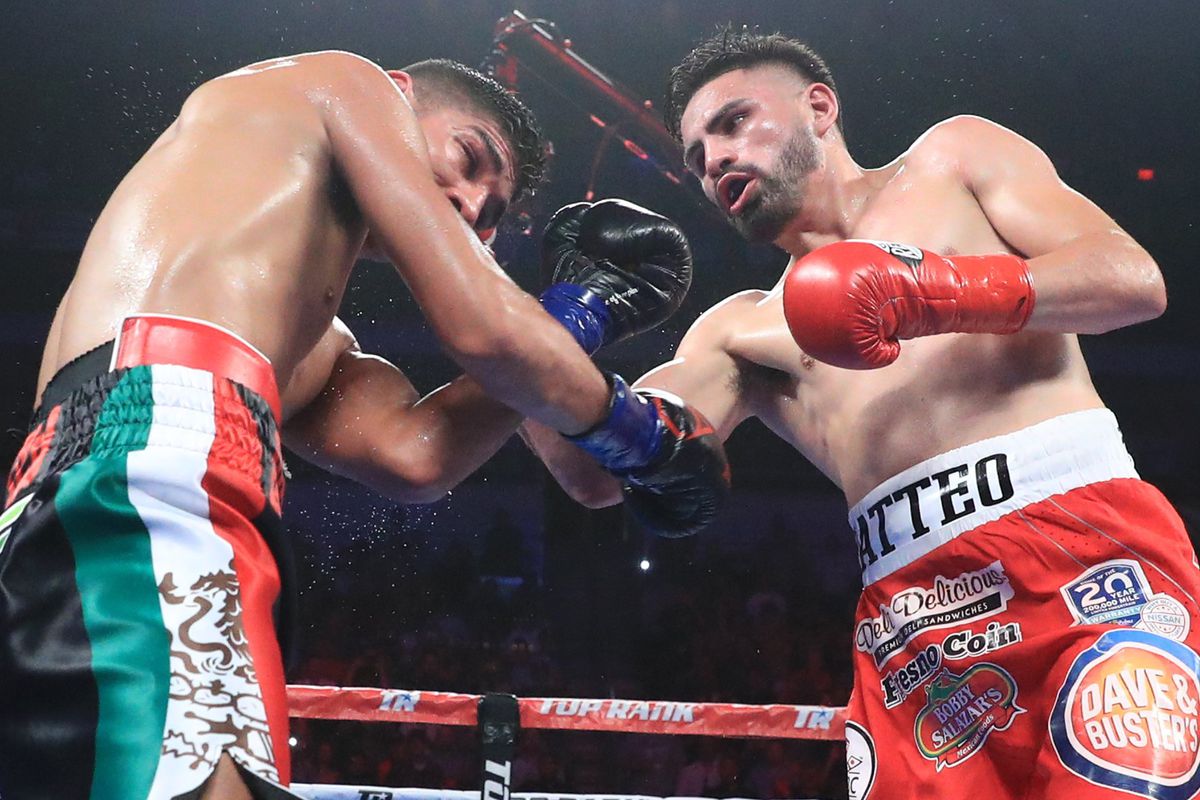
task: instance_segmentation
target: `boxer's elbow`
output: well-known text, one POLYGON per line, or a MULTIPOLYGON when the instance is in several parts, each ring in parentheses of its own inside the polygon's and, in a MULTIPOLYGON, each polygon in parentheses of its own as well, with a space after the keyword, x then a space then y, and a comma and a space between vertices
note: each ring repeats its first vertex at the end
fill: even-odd
POLYGON ((1093 264, 1105 264, 1105 269, 1086 276, 1083 297, 1082 316, 1075 319, 1073 333, 1101 334, 1158 318, 1166 311, 1167 296, 1162 274, 1155 260, 1142 248, 1132 241, 1124 240, 1114 249, 1110 243, 1107 249, 1095 251, 1090 257, 1093 264))
POLYGON ((368 484, 379 493, 398 503, 409 505, 425 505, 434 503, 445 497, 459 482, 457 476, 451 474, 438 460, 425 458, 409 453, 400 452, 376 469, 368 484))
POLYGON ((1145 258, 1147 263, 1146 270, 1145 288, 1142 293, 1143 297, 1144 311, 1146 320, 1156 319, 1164 314, 1167 308, 1168 299, 1164 279, 1155 261, 1147 254, 1145 258))
POLYGON ((1138 252, 1132 255, 1127 263, 1125 271, 1126 279, 1123 283, 1122 304, 1124 313, 1130 319, 1124 324, 1134 324, 1155 319, 1163 315, 1167 307, 1167 294, 1162 274, 1155 260, 1139 247, 1138 252))

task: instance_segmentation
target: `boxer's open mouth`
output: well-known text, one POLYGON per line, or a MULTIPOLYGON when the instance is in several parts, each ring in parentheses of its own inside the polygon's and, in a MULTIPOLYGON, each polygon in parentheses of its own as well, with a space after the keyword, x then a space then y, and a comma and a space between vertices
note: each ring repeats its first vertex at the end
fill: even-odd
POLYGON ((721 177, 716 187, 718 196, 726 212, 731 215, 735 215, 740 209, 748 195, 747 190, 756 179, 752 175, 745 173, 727 173, 721 177))

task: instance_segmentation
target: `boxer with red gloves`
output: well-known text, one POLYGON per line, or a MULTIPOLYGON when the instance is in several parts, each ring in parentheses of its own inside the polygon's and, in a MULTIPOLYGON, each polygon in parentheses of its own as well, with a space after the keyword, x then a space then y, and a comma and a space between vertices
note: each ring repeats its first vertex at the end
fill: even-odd
POLYGON ((1034 308, 1035 293, 1026 261, 1009 253, 978 256, 943 257, 903 244, 851 239, 822 247, 797 260, 783 281, 783 307, 789 329, 804 352, 828 364, 849 369, 873 369, 891 364, 900 354, 899 340, 944 333, 982 333, 1011 334, 1022 330, 1034 308))
MULTIPOLYGON (((1163 281, 1154 260, 1100 208, 1064 184, 1043 152, 1013 132, 978 117, 956 117, 934 126, 885 167, 864 168, 850 156, 840 127, 840 98, 823 59, 798 40, 731 27, 699 45, 670 74, 667 125, 682 143, 685 163, 712 202, 747 239, 773 243, 794 258, 774 288, 736 293, 698 318, 671 360, 636 381, 637 389, 668 391, 705 416, 721 439, 755 416, 819 467, 844 493, 864 586, 852 635, 856 675, 846 731, 849 796, 856 800, 1187 798, 1200 797, 1200 569, 1180 518, 1158 491, 1139 479, 1116 422, 1091 383, 1076 337, 1153 319, 1165 308, 1163 281)), ((621 486, 551 436, 533 441, 561 483, 580 501, 599 506, 622 500, 621 486)))

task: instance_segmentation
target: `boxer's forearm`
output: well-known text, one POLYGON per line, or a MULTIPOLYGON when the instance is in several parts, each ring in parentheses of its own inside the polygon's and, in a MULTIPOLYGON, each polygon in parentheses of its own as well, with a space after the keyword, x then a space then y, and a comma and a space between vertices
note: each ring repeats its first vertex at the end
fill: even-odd
POLYGON ((526 421, 519 429, 522 438, 545 465, 558 484, 577 502, 590 508, 599 508, 618 504, 622 499, 620 483, 582 451, 570 443, 555 431, 532 421, 526 421))
POLYGON ((1156 318, 1165 310, 1167 300, 1162 276, 1153 258, 1126 234, 1120 231, 1084 235, 1060 248, 1028 261, 1037 300, 1026 329, 1065 333, 1097 334, 1156 318))
POLYGON ((392 364, 373 356, 349 352, 342 355, 326 389, 284 427, 284 443, 302 457, 334 473, 350 478, 402 503, 432 503, 471 474, 510 438, 522 419, 518 413, 490 397, 471 378, 462 377, 419 399, 407 380, 392 364))
POLYGON ((403 417, 383 433, 380 448, 381 458, 367 483, 382 493, 395 497, 400 494, 421 497, 407 502, 433 502, 457 486, 487 461, 511 438, 521 421, 522 415, 487 395, 474 379, 463 376, 424 397, 404 413, 403 417))

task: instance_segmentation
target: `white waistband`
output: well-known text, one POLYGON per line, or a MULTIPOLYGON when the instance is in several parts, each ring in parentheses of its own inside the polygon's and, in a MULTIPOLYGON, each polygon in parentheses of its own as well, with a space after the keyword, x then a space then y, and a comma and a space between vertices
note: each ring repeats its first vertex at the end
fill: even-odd
POLYGON ((899 473, 868 493, 849 513, 850 526, 858 545, 864 588, 963 533, 1026 506, 1064 492, 1109 479, 1139 477, 1126 449, 1114 415, 1106 409, 1093 409, 1059 416, 1020 430, 967 445, 929 459, 899 473))

